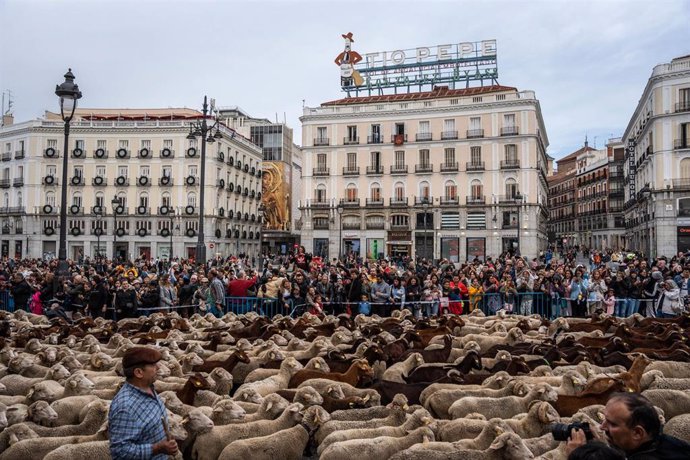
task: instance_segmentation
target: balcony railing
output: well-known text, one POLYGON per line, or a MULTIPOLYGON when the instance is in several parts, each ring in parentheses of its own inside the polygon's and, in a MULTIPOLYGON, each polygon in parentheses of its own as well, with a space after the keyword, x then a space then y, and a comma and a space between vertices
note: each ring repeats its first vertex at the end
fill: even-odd
POLYGON ((369 206, 383 206, 384 202, 383 198, 367 198, 366 201, 366 205, 369 206))
POLYGON ((407 174, 408 172, 408 166, 406 165, 391 165, 390 168, 390 174, 407 174))
POLYGON ((685 178, 681 179, 673 179, 672 181, 674 190, 683 190, 685 191, 690 190, 690 178, 685 178))
POLYGON ((483 196, 466 196, 466 204, 469 205, 485 205, 486 203, 486 197, 482 195, 483 196))
POLYGON ((330 139, 328 138, 314 138, 313 146, 326 146, 330 145, 330 139))
POLYGON ((25 158, 25 151, 23 150, 17 150, 16 152, 15 150, 15 154, 14 158, 17 159, 21 159, 25 158))
POLYGON ((391 223, 390 225, 390 229, 393 230, 409 230, 409 224, 397 224, 391 223))
POLYGON ((343 207, 359 207, 360 205, 360 199, 358 198, 348 198, 344 199, 340 199, 340 205, 343 207))
POLYGON ((425 141, 431 141, 433 137, 432 133, 417 133, 416 136, 416 141, 420 142, 425 141))
POLYGON ((343 144, 346 145, 354 145, 359 144, 359 137, 349 137, 349 136, 343 138, 343 144))
POLYGON ((380 230, 385 228, 385 223, 383 222, 366 222, 366 229, 378 229, 380 230))
POLYGON ((690 111, 690 101, 682 101, 675 104, 675 111, 676 113, 681 112, 685 112, 690 111))
POLYGON ((471 129, 466 131, 466 136, 468 139, 473 138, 483 138, 484 136, 484 129, 471 129))
POLYGON ((469 171, 480 171, 485 170, 485 162, 481 161, 483 162, 467 162, 466 165, 466 170, 469 171))
POLYGON ((498 198, 499 203, 513 204, 517 204, 519 201, 519 199, 513 195, 500 195, 498 198))
POLYGON ((519 134, 519 130, 517 126, 508 126, 500 128, 500 135, 503 136, 508 136, 517 135, 519 134))
POLYGON ((502 225, 502 229, 510 229, 517 228, 517 222, 503 222, 502 225))
POLYGON ((0 179, 0 188, 8 188, 11 186, 11 182, 9 178, 5 179, 0 179))
POLYGON ((17 177, 19 178, 14 178, 13 182, 13 186, 16 187, 20 187, 24 185, 24 178, 22 177, 17 177))
POLYGON ((367 166, 366 171, 367 174, 374 175, 378 175, 383 174, 383 167, 380 165, 376 166, 367 166))
POLYGON ((391 207, 392 206, 407 206, 408 204, 408 199, 409 198, 405 197, 400 198, 392 197, 389 202, 391 207))
POLYGON ((358 167, 349 167, 345 166, 347 167, 343 167, 343 176, 352 176, 359 175, 360 173, 360 168, 358 167))
POLYGON ((361 228, 361 223, 359 222, 343 222, 342 227, 345 230, 360 230, 361 228))
POLYGON ((328 230, 329 228, 329 223, 327 222, 314 222, 313 225, 313 229, 318 230, 328 230))
POLYGON ((674 140, 674 149, 686 149, 690 148, 690 139, 678 139, 674 140))
POLYGON ((326 208, 330 206, 330 200, 313 200, 308 204, 312 207, 317 208, 326 208))
POLYGON ((8 152, 3 152, 0 159, 3 161, 10 161, 12 158, 12 152, 10 151, 6 151, 8 152))
POLYGON ((429 197, 419 196, 415 196, 415 205, 425 205, 423 204, 432 205, 433 203, 433 197, 427 196, 429 197))
POLYGON ((459 204, 459 197, 455 196, 456 197, 441 197, 440 201, 442 206, 443 205, 455 205, 459 204))
POLYGON ((444 140, 451 140, 458 139, 458 131, 456 130, 452 130, 450 131, 443 131, 441 135, 441 139, 444 140))
POLYGON ((161 186, 172 186, 173 184, 173 178, 169 176, 164 176, 160 178, 159 177, 158 184, 161 186))
POLYGON ((458 161, 453 163, 442 163, 440 168, 441 172, 445 172, 458 171, 459 169, 459 165, 458 161))
POLYGON ((317 168, 313 168, 313 176, 329 176, 330 174, 330 168, 318 167, 317 168))
POLYGON ((415 172, 418 173, 432 173, 433 171, 433 165, 425 163, 423 164, 416 164, 415 167, 415 172))
POLYGON ((407 134, 395 134, 391 136, 391 143, 398 145, 407 142, 408 138, 407 139, 407 134))
POLYGON ((367 137, 367 143, 370 144, 379 144, 383 143, 383 136, 379 134, 380 135, 372 135, 367 137))
POLYGON ((500 162, 500 169, 518 169, 520 168, 520 164, 519 160, 503 160, 501 161, 500 162))

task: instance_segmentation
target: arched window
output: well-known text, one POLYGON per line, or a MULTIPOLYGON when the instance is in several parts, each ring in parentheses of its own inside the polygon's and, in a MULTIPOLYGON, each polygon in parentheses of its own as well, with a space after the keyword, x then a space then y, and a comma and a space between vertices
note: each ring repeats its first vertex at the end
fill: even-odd
POLYGON ((686 178, 690 178, 690 158, 686 158, 680 161, 680 177, 686 178))
POLYGON ((445 193, 445 198, 449 200, 453 200, 457 198, 457 186, 454 181, 450 180, 447 180, 444 187, 445 193))
POLYGON ((371 185, 370 190, 370 197, 372 201, 376 201, 377 202, 382 200, 382 198, 380 184, 376 182, 371 185))
POLYGON ((394 186, 394 197, 396 201, 403 201, 405 197, 405 185, 401 182, 397 182, 394 186))
POLYGON ((21 192, 18 192, 17 195, 17 206, 22 207, 23 205, 23 197, 21 192))
POLYGON ((97 192, 95 196, 95 206, 99 206, 102 207, 104 206, 104 193, 102 192, 97 192))
POLYGON ((349 183, 346 187, 346 201, 349 202, 356 202, 357 200, 357 188, 355 184, 353 183, 349 183))
POLYGON ((161 197, 161 205, 163 206, 170 207, 171 203, 171 200, 170 195, 168 192, 164 192, 161 197))
POLYGON ((149 203, 149 198, 147 193, 145 192, 141 194, 139 198, 139 206, 148 207, 149 203))
POLYGON ((192 192, 188 194, 187 201, 187 205, 190 206, 196 207, 197 200, 196 195, 194 192, 192 192))
POLYGON ((5 192, 3 196, 3 206, 6 208, 10 207, 9 206, 9 193, 5 192))
POLYGON ((75 205, 81 207, 82 203, 82 198, 81 193, 77 192, 73 194, 72 199, 72 205, 75 205))
POLYGON ((471 184, 471 196, 473 200, 477 201, 484 198, 483 188, 483 184, 478 180, 473 180, 471 184))
POLYGON ((419 184, 419 196, 421 200, 419 201, 430 201, 431 199, 431 191, 430 184, 426 181, 424 181, 419 184))
POLYGON ((515 180, 515 179, 510 178, 506 180, 505 185, 505 193, 506 197, 512 198, 515 197, 518 191, 518 186, 515 180))
POLYGON ((122 206, 126 208, 127 206, 127 197, 125 192, 119 192, 117 196, 117 199, 122 206))
POLYGON ((326 187, 324 184, 319 184, 316 189, 315 192, 315 201, 318 203, 323 203, 327 202, 326 187))
POLYGON ((53 206, 55 206, 55 193, 50 191, 46 193, 46 204, 53 206))

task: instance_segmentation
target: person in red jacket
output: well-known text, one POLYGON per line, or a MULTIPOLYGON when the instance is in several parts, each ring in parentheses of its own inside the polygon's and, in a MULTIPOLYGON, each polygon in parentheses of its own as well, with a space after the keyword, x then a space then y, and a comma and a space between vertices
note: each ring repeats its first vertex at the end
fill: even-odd
POLYGON ((248 278, 246 274, 243 270, 240 270, 237 275, 237 278, 229 281, 227 287, 227 292, 229 297, 248 297, 247 290, 256 284, 257 278, 256 273, 252 278, 248 278))

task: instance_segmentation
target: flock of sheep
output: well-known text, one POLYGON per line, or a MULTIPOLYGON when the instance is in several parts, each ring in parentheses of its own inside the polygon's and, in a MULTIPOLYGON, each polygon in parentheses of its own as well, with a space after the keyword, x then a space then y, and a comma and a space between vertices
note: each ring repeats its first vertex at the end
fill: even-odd
POLYGON ((117 321, 85 318, 70 326, 24 312, 0 313, 0 459, 97 460, 109 458, 107 421, 108 405, 123 383, 121 357, 128 348, 142 344, 159 348, 163 355, 155 388, 169 411, 170 431, 180 447, 178 457, 199 460, 232 459, 288 459, 319 458, 324 460, 381 459, 566 459, 564 444, 554 441, 549 428, 554 423, 589 422, 596 434, 607 398, 616 391, 640 391, 658 407, 667 433, 690 442, 690 354, 686 345, 690 316, 660 320, 640 317, 544 320, 537 316, 485 316, 477 310, 468 316, 418 320, 405 310, 390 318, 329 316, 322 319, 307 314, 297 319, 278 316, 270 320, 253 314, 181 318, 174 313, 117 321))

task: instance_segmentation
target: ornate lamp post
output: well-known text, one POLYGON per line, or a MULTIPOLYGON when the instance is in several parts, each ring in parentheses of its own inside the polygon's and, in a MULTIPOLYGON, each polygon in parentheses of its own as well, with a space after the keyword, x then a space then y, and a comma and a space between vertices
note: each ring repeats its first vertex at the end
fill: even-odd
POLYGON ((198 237, 196 248, 196 254, 197 264, 206 264, 206 249, 204 239, 204 211, 205 179, 206 143, 213 143, 217 139, 221 139, 222 136, 219 130, 219 120, 214 114, 213 99, 210 109, 207 100, 207 96, 204 96, 202 118, 200 122, 194 122, 190 123, 190 132, 187 138, 191 140, 201 136, 201 170, 200 181, 198 237), (212 116, 210 126, 207 122, 207 116, 212 116), (215 133, 211 134, 214 129, 215 133))
MULTIPOLYGON (((173 254, 173 236, 174 220, 176 215, 175 208, 171 207, 169 232, 170 234, 170 246, 168 260, 168 270, 172 266, 173 254)), ((177 228, 179 231, 179 224, 177 228)))
POLYGON ((120 200, 116 196, 111 202, 114 220, 113 235, 113 253, 112 258, 114 262, 116 260, 117 250, 116 241, 117 243, 117 214, 118 214, 117 210, 120 205, 120 200))
POLYGON ((428 198, 424 198, 423 204, 424 216, 424 252, 426 256, 426 251, 428 250, 427 235, 427 229, 428 223, 427 223, 429 204, 428 198))
POLYGON ((77 101, 83 96, 77 85, 73 82, 75 78, 70 69, 64 76, 65 80, 62 84, 56 86, 55 94, 59 97, 61 115, 64 122, 64 143, 62 172, 61 195, 60 218, 60 234, 58 258, 58 277, 64 277, 68 276, 69 272, 67 261, 67 198, 68 174, 68 141, 70 129, 70 122, 73 116, 77 106, 77 101))
POLYGON ((521 256, 520 245, 520 239, 521 223, 520 214, 522 205, 523 195, 517 190, 514 197, 518 204, 517 211, 517 242, 516 255, 521 256))
POLYGON ((343 205, 341 202, 336 208, 337 213, 339 217, 339 246, 338 259, 340 260, 343 254, 342 253, 342 231, 343 227, 342 222, 342 216, 344 209, 343 205))

